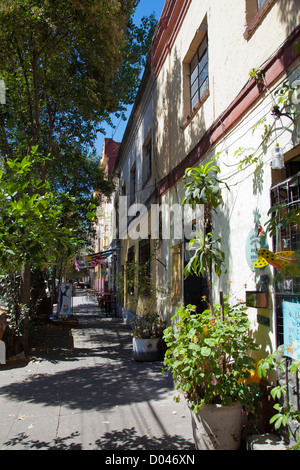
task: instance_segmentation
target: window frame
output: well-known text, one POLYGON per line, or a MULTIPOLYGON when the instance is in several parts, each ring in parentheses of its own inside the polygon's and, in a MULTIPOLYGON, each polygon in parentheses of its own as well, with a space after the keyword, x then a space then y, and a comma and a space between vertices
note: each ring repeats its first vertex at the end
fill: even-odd
POLYGON ((171 296, 171 304, 174 306, 180 306, 182 301, 183 289, 183 271, 182 248, 182 244, 179 244, 172 247, 172 273, 171 296))
POLYGON ((143 188, 152 176, 153 170, 153 148, 152 137, 149 138, 149 139, 145 141, 143 148, 143 188))
POLYGON ((247 26, 243 36, 245 40, 249 40, 251 38, 259 24, 262 22, 265 16, 277 0, 264 0, 259 9, 258 0, 255 1, 256 8, 254 7, 253 2, 255 0, 246 0, 246 19, 247 17, 247 13, 250 17, 250 21, 247 22, 247 26), (255 10, 252 14, 250 13, 255 10))
POLYGON ((208 38, 207 31, 199 46, 190 63, 190 75, 189 79, 190 93, 190 106, 191 112, 198 107, 206 93, 209 89, 209 57, 208 38), (201 92, 201 88, 206 84, 205 88, 201 92), (197 68, 198 70, 194 77, 193 75, 197 68), (205 73, 202 72, 206 69, 205 73), (195 66, 192 64, 195 63, 195 66))
POLYGON ((257 6, 257 11, 258 11, 262 8, 265 1, 266 0, 256 0, 257 6))
POLYGON ((134 204, 136 200, 137 182, 137 177, 136 166, 135 162, 130 171, 130 205, 134 204))
POLYGON ((182 120, 180 126, 182 130, 185 130, 209 96, 209 76, 210 72, 209 67, 210 62, 209 55, 209 44, 208 27, 207 14, 203 18, 187 51, 182 62, 182 79, 183 83, 182 110, 182 120), (202 41, 207 41, 207 68, 208 86, 206 90, 194 107, 192 109, 191 96, 191 64, 196 52, 201 48, 202 41))

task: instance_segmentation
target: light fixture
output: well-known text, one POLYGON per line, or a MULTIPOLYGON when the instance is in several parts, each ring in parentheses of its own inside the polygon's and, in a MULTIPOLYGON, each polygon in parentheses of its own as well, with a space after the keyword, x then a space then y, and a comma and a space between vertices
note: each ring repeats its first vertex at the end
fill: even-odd
POLYGON ((272 151, 272 169, 283 169, 284 167, 284 158, 282 150, 279 145, 280 144, 276 143, 275 146, 272 151))

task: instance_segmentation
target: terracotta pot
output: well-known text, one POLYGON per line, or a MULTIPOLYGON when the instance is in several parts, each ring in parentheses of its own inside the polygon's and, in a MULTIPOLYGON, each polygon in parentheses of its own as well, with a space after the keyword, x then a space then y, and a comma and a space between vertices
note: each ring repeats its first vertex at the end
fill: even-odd
POLYGON ((133 338, 133 356, 134 360, 141 362, 149 362, 161 360, 163 359, 163 355, 162 340, 161 338, 143 339, 133 338))
POLYGON ((192 427, 195 444, 197 450, 237 450, 240 448, 242 427, 242 405, 235 403, 231 406, 211 405, 204 405, 197 414, 191 411, 192 423, 192 427))

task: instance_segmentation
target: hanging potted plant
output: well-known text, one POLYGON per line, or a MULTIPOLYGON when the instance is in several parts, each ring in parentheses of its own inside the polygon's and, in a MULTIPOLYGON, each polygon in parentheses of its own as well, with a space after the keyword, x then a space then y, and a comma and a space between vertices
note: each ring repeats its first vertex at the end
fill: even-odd
POLYGON ((244 380, 250 377, 250 371, 255 369, 253 358, 249 356, 249 351, 257 349, 250 333, 250 324, 243 304, 238 304, 231 307, 227 298, 222 309, 219 304, 215 306, 213 320, 209 308, 201 314, 196 314, 196 306, 189 305, 178 309, 176 315, 176 324, 174 328, 168 327, 163 334, 167 349, 165 356, 164 365, 172 374, 176 389, 180 391, 187 400, 191 411, 193 432, 196 448, 200 450, 237 450, 240 446, 242 426, 242 406, 252 406, 258 393, 258 383, 245 384, 244 380))

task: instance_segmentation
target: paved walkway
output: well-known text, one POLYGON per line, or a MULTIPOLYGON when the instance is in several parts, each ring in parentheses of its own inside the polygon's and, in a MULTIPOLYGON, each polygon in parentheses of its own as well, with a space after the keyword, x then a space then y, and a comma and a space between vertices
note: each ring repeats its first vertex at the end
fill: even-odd
POLYGON ((194 449, 189 412, 184 401, 178 404, 173 401, 174 391, 167 376, 162 375, 162 362, 137 363, 132 358, 130 329, 118 318, 107 318, 101 314, 92 297, 74 297, 74 311, 79 320, 79 326, 75 330, 44 327, 43 335, 36 333, 32 339, 34 348, 30 363, 9 363, 0 366, 0 450, 45 450, 49 449, 66 450, 184 450, 194 449))

